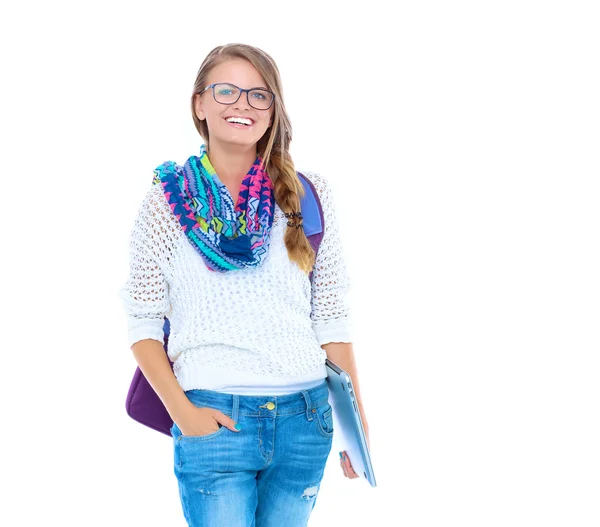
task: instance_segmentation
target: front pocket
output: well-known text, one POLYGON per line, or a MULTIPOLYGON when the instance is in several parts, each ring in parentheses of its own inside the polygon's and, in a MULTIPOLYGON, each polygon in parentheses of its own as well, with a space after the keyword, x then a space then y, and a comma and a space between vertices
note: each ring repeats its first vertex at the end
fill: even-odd
POLYGON ((208 440, 213 438, 221 434, 226 427, 220 424, 219 425, 220 429, 210 434, 199 436, 184 436, 179 428, 175 422, 171 430, 172 435, 175 439, 181 442, 195 442, 208 440))
POLYGON ((318 424, 319 431, 323 436, 328 437, 332 437, 334 432, 333 425, 332 409, 331 404, 328 403, 316 408, 316 420, 318 424))

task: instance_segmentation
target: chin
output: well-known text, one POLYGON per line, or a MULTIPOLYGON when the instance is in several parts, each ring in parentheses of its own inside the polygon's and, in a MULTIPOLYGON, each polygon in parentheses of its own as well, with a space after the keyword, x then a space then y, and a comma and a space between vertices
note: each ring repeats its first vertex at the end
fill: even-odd
POLYGON ((248 134, 248 137, 234 136, 236 137, 219 137, 218 140, 225 144, 243 146, 252 146, 256 144, 263 136, 257 137, 258 136, 248 134))

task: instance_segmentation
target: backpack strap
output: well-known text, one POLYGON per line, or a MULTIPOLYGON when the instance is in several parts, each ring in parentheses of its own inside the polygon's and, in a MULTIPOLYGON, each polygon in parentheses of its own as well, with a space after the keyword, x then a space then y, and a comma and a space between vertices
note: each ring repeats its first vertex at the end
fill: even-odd
POLYGON ((321 203, 313 183, 305 176, 297 171, 298 176, 304 187, 305 194, 301 201, 301 210, 303 217, 303 226, 305 234, 309 240, 316 254, 322 240, 324 232, 324 218, 321 203))

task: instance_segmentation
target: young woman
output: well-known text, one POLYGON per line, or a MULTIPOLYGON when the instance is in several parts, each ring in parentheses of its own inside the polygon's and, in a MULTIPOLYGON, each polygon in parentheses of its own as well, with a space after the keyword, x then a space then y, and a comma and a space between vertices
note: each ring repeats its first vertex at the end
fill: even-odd
MULTIPOLYGON (((155 169, 153 183, 140 208, 131 235, 130 274, 121 294, 128 317, 130 344, 139 366, 173 418, 174 464, 184 514, 189 526, 236 527, 305 526, 314 506, 332 444, 333 430, 325 367, 327 356, 351 375, 359 401, 361 397, 350 334, 350 319, 345 297, 349 286, 331 189, 324 177, 306 172, 321 201, 326 228, 316 258, 303 229, 300 208, 301 183, 288 150, 291 139, 291 123, 284 106, 279 70, 271 57, 260 49, 243 44, 230 44, 213 49, 201 65, 193 89, 191 104, 193 121, 203 141, 199 156, 191 156, 183 166, 167 161, 155 169), (163 347, 163 317, 170 318, 169 358, 175 363, 172 371, 163 347)), ((339 459, 346 477, 357 478, 344 452, 339 459)), ((368 423, 361 403, 362 422, 368 423)))

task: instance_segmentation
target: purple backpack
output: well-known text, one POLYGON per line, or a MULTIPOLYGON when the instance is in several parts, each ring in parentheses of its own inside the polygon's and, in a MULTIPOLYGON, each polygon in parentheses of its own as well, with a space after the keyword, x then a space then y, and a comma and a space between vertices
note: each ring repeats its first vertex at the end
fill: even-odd
MULTIPOLYGON (((144 376, 141 370, 137 367, 130 385, 126 401, 126 411, 131 418, 146 426, 169 436, 173 421, 156 393, 144 376)), ((298 171, 298 176, 304 187, 305 195, 301 201, 301 210, 303 217, 303 226, 305 233, 315 252, 317 254, 324 232, 324 218, 321 204, 317 193, 311 181, 298 171)), ((170 329, 170 321, 165 316, 164 331, 164 348, 167 352, 170 329)), ((312 271, 309 275, 309 279, 312 280, 312 271)), ((172 369, 174 364, 169 361, 172 369)))

